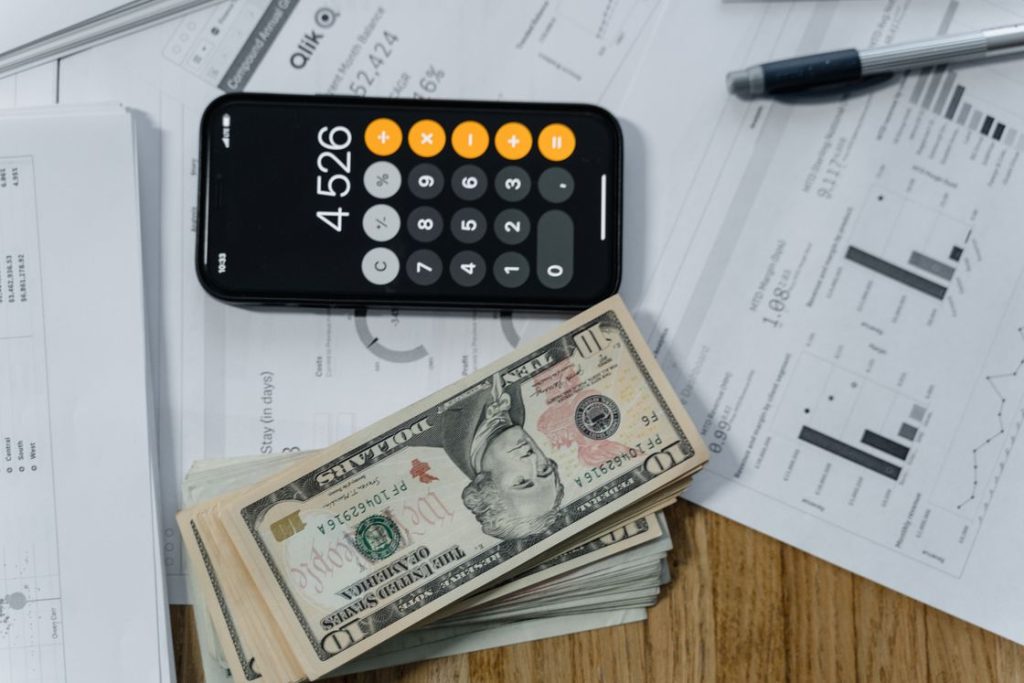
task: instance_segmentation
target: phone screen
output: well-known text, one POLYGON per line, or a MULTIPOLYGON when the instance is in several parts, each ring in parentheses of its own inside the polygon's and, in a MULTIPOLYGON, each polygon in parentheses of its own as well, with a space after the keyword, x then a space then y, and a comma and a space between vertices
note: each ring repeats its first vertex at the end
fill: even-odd
POLYGON ((212 294, 228 300, 262 302, 528 306, 575 309, 596 302, 617 290, 620 260, 621 146, 617 124, 597 108, 558 110, 540 105, 442 103, 354 98, 229 95, 212 102, 203 118, 197 265, 201 281, 212 294), (554 164, 537 154, 513 162, 497 153, 493 144, 481 156, 467 160, 452 148, 451 132, 463 121, 479 122, 490 140, 505 122, 515 121, 536 132, 557 120, 569 120, 575 135, 575 152, 557 165, 575 184, 573 199, 548 206, 539 194, 540 175, 554 164), (537 261, 551 251, 537 228, 542 215, 553 210, 572 217, 573 231, 554 246, 569 260, 552 265, 537 261), (534 230, 520 241, 498 239, 499 220, 513 208, 534 230), (515 168, 534 192, 512 200, 495 185, 511 172, 515 168), (533 274, 520 282, 497 276, 513 259, 533 274), (436 123, 430 143, 441 147, 433 157, 420 143, 424 121, 436 123), (485 187, 471 196, 454 190, 467 186, 464 168, 475 168, 473 182, 485 187), (571 281, 561 282, 540 275, 540 267, 557 274, 571 268, 571 281), (468 215, 478 235, 464 231, 468 215), (425 216, 431 217, 433 231, 424 230, 425 216), (381 120, 395 125, 381 130, 381 120))

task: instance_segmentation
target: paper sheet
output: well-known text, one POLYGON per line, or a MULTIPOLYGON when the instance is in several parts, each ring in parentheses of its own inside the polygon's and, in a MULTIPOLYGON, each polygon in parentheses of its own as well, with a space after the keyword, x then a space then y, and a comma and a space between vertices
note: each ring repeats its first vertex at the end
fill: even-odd
MULTIPOLYGON (((654 347, 714 454, 686 498, 1006 637, 1024 643, 1024 590, 1017 578, 1024 569, 1024 551, 1018 539, 1024 471, 1018 441, 1024 421, 1024 241, 1020 159, 1024 144, 1024 81, 1018 60, 901 74, 887 84, 838 97, 810 97, 780 102, 728 100, 720 83, 704 101, 743 123, 738 128, 724 118, 711 140, 731 141, 703 162, 700 181, 687 193, 672 238, 642 300, 654 347)), ((1013 2, 916 2, 803 4, 775 32, 780 36, 800 30, 796 53, 887 43, 1019 22, 1024 10, 1013 2)), ((763 61, 774 53, 770 35, 754 53, 723 64, 723 70, 763 61)))
MULTIPOLYGON (((626 227, 643 238, 628 240, 623 291, 664 364, 676 367, 678 387, 718 454, 690 496, 702 504, 922 600, 1020 641, 1023 594, 1011 583, 1022 564, 1021 550, 1008 542, 1017 512, 1010 494, 1022 475, 1012 456, 1024 390, 1016 388, 1018 294, 1012 217, 1020 214, 1016 181, 1024 105, 1016 61, 930 71, 836 101, 744 102, 726 95, 722 75, 731 68, 819 49, 884 43, 1019 21, 1020 8, 1005 0, 864 3, 786 2, 617 3, 609 6, 576 2, 433 6, 429 11, 390 3, 359 5, 278 3, 279 14, 262 1, 239 0, 63 61, 60 97, 71 101, 120 98, 147 112, 149 158, 160 158, 159 171, 142 177, 150 234, 159 237, 146 253, 158 339, 161 451, 166 499, 174 501, 182 472, 193 458, 321 445, 428 392, 506 350, 545 321, 380 313, 261 313, 222 306, 198 291, 191 268, 196 125, 206 101, 231 89, 595 101, 610 107, 623 123, 626 141, 626 227), (371 84, 367 57, 383 29, 399 35, 399 45, 371 84), (308 30, 324 35, 313 55, 294 58, 295 47, 308 30), (352 400, 351 385, 374 388, 352 400)), ((173 577, 181 574, 180 552, 172 537, 164 558, 173 577)))
POLYGON ((656 2, 634 0, 599 8, 580 2, 478 3, 445 2, 413 7, 394 2, 360 4, 277 2, 238 0, 103 46, 61 62, 60 97, 64 102, 115 98, 145 112, 144 153, 155 162, 143 170, 143 203, 147 237, 147 282, 153 338, 160 340, 157 356, 161 473, 167 530, 165 561, 174 600, 185 600, 181 551, 173 524, 183 473, 194 459, 252 452, 267 453, 324 446, 469 373, 555 322, 558 318, 375 311, 363 316, 347 311, 272 311, 245 309, 216 302, 200 289, 193 270, 196 155, 200 112, 210 100, 227 90, 492 98, 536 98, 599 101, 644 33, 655 24, 656 2), (310 30, 319 36, 311 56, 295 48, 310 30), (398 38, 389 49, 376 48, 385 30, 398 38), (372 75, 370 53, 384 60, 372 75))
POLYGON ((57 93, 57 78, 58 66, 55 61, 17 74, 0 78, 0 109, 18 107, 44 106, 56 103, 57 93))
POLYGON ((12 681, 173 680, 165 590, 159 562, 142 299, 136 152, 132 120, 124 109, 112 104, 75 110, 46 108, 0 114, 0 596, 0 679, 12 681))

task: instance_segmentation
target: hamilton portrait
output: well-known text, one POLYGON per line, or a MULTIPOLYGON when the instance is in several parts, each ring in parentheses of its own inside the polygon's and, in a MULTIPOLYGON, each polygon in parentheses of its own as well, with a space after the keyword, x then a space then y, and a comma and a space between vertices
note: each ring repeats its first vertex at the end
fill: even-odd
POLYGON ((521 384, 504 385, 500 374, 494 374, 489 387, 463 395, 444 411, 442 432, 443 448, 451 459, 470 480, 462 492, 463 504, 475 515, 484 533, 503 540, 524 538, 548 531, 554 524, 564 493, 557 463, 547 456, 524 426, 525 413, 521 384))

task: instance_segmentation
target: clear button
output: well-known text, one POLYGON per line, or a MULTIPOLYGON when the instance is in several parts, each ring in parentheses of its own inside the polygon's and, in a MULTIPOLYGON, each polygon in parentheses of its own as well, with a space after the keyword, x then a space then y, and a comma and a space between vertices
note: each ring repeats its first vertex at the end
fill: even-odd
POLYGON ((386 285, 395 279, 399 271, 399 261, 394 252, 384 247, 377 247, 368 251, 362 259, 362 272, 364 276, 372 285, 386 285))

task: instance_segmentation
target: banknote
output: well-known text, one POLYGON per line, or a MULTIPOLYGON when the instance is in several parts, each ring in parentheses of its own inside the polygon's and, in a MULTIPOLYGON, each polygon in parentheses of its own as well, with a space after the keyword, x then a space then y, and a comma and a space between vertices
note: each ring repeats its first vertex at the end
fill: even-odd
POLYGON ((459 600, 498 583, 501 578, 564 551, 610 519, 622 525, 630 511, 645 509, 700 468, 708 457, 694 427, 657 366, 621 300, 615 297, 568 321, 555 332, 442 391, 255 486, 218 503, 216 514, 306 676, 317 678, 459 600))
MULTIPOLYGON (((198 516, 207 514, 210 508, 201 504, 216 496, 256 482, 311 454, 307 453, 272 456, 243 457, 201 462, 185 478, 183 489, 184 500, 191 508, 188 514, 182 517, 184 546, 189 556, 190 578, 199 619, 206 619, 203 625, 219 643, 219 657, 238 679, 259 680, 264 666, 253 654, 257 650, 238 629, 225 592, 234 586, 222 586, 209 549, 211 542, 209 529, 201 528, 198 516)), ((572 548, 514 578, 459 604, 459 610, 473 608, 486 610, 486 603, 526 589, 600 560, 665 536, 665 530, 654 514, 646 515, 572 548)), ((232 564, 233 557, 221 557, 221 567, 232 564)), ((229 553, 232 548, 219 548, 224 553, 229 553)), ((248 602, 249 609, 256 606, 248 602)))

